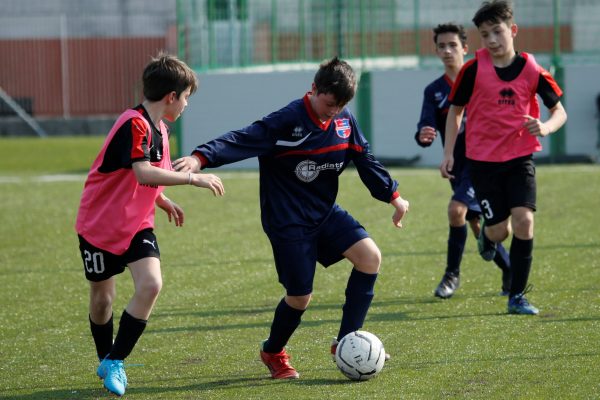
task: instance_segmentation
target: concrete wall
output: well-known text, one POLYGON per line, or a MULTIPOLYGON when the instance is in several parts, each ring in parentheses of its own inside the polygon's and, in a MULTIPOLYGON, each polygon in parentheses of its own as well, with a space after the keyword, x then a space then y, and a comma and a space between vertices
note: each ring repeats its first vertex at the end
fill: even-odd
MULTIPOLYGON (((282 107, 292 100, 300 97, 309 89, 315 71, 294 71, 244 74, 233 74, 217 73, 201 75, 199 92, 192 97, 189 105, 182 118, 183 135, 182 150, 186 155, 197 145, 228 131, 243 127, 269 113, 282 107)), ((418 146, 413 138, 420 113, 424 86, 442 73, 442 70, 384 70, 371 72, 372 98, 372 135, 371 142, 375 156, 383 158, 410 158, 420 156, 419 166, 436 166, 440 164, 442 152, 441 144, 435 142, 430 148, 424 149, 418 146)), ((566 151, 568 155, 578 155, 595 156, 597 136, 596 125, 595 97, 600 91, 600 85, 596 79, 600 74, 600 65, 567 66, 565 70, 565 104, 569 117, 566 127, 566 151)), ((550 139, 545 137, 542 141, 544 149, 538 156, 549 155, 550 139)), ((255 161, 246 161, 232 167, 252 167, 257 165, 255 161)), ((354 100, 349 107, 355 111, 354 100)))
MULTIPOLYGON (((191 97, 189 104, 182 117, 182 154, 189 154, 194 147, 229 131, 244 127, 270 113, 283 107, 292 101, 302 96, 310 90, 315 71, 295 71, 289 72, 255 73, 241 74, 204 74, 199 77, 200 83, 198 92, 191 97)), ((235 168, 258 167, 257 159, 252 159, 230 165, 235 168)))

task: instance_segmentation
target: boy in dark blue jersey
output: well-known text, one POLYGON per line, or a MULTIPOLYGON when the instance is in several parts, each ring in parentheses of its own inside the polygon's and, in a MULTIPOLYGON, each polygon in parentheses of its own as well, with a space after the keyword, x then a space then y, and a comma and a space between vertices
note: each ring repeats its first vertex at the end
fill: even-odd
MULTIPOLYGON (((453 173, 455 178, 450 181, 453 192, 448 208, 449 232, 447 246, 447 262, 444 276, 435 290, 434 295, 440 298, 450 298, 459 287, 460 265, 468 233, 466 224, 467 220, 477 238, 480 230, 479 219, 481 212, 470 178, 470 169, 465 156, 464 127, 466 116, 462 122, 454 150, 454 162, 453 173)), ((445 140, 445 129, 447 113, 450 106, 448 99, 453 83, 464 63, 464 56, 468 50, 466 33, 463 26, 450 23, 439 25, 433 29, 437 55, 444 64, 445 73, 425 88, 422 110, 415 137, 416 143, 423 147, 431 146, 439 130, 443 146, 445 140)), ((502 295, 507 295, 510 288, 510 263, 508 254, 503 246, 499 244, 494 260, 496 264, 502 271, 502 295)))
MULTIPOLYGON (((301 321, 301 317, 311 300, 315 270, 317 261, 326 267, 346 258, 354 265, 347 284, 346 296, 338 339, 362 327, 374 293, 374 287, 381 261, 381 252, 364 228, 347 212, 336 204, 339 176, 350 162, 354 163, 361 179, 374 198, 392 205, 396 209, 391 220, 396 227, 402 227, 401 221, 410 204, 397 193, 397 183, 374 157, 354 117, 345 106, 354 96, 358 84, 351 66, 337 57, 322 64, 314 77, 312 92, 242 129, 229 132, 218 138, 197 147, 191 156, 176 160, 173 165, 177 170, 192 171, 207 167, 215 167, 258 156, 260 173, 260 200, 262 226, 271 243, 278 277, 287 292, 276 308, 269 338, 262 343, 260 351, 261 358, 275 379, 299 378, 299 373, 290 365, 285 346, 301 321)), ((331 350, 335 350, 338 342, 334 339, 331 350)))

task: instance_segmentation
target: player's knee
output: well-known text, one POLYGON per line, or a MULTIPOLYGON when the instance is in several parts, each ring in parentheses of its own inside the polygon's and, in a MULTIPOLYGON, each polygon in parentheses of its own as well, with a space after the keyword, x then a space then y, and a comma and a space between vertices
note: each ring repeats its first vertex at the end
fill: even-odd
POLYGON ((158 296, 162 288, 162 280, 159 276, 158 278, 150 278, 145 280, 139 284, 136 290, 142 297, 149 299, 156 299, 158 296))
POLYGON ((528 239, 533 237, 533 228, 534 222, 533 213, 524 213, 513 217, 512 223, 513 227, 514 234, 518 237, 524 239, 528 239))
POLYGON ((376 247, 372 247, 369 251, 362 254, 355 266, 356 269, 362 272, 370 274, 378 273, 381 265, 382 258, 380 250, 376 247))
POLYGON ((312 293, 307 295, 301 296, 286 296, 285 301, 289 306, 295 309, 299 310, 303 310, 307 309, 312 297, 312 293))
POLYGON ((114 296, 109 292, 104 291, 100 292, 99 291, 91 293, 90 304, 90 312, 96 316, 100 315, 104 315, 108 313, 112 310, 112 307, 114 296))
POLYGON ((458 205, 454 202, 451 202, 448 207, 448 217, 449 221, 452 226, 458 226, 463 225, 466 221, 466 207, 458 205))

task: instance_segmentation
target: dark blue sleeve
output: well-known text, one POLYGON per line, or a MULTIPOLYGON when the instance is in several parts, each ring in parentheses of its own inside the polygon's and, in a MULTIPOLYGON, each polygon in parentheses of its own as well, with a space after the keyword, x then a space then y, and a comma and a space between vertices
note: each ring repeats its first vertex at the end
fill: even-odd
POLYGON ((392 196, 397 189, 398 183, 391 177, 389 173, 381 163, 375 159, 374 155, 370 152, 370 146, 366 139, 360 130, 356 121, 352 115, 352 124, 354 125, 353 134, 355 138, 355 149, 356 153, 353 158, 353 162, 356 167, 361 180, 375 199, 388 203, 392 200, 392 196))
POLYGON ((269 153, 274 147, 277 139, 276 135, 286 123, 289 112, 284 108, 265 117, 261 120, 257 121, 242 129, 231 131, 221 136, 195 148, 193 152, 197 152, 201 153, 208 163, 202 167, 212 168, 250 158, 261 156, 269 153))
POLYGON ((231 131, 221 136, 195 148, 194 152, 198 152, 202 154, 209 163, 203 167, 210 167, 212 168, 265 154, 273 147, 274 141, 270 138, 267 126, 261 121, 257 121, 249 126, 239 130, 231 131))
POLYGON ((432 143, 421 143, 418 138, 420 130, 425 126, 431 126, 437 130, 436 117, 436 105, 435 105, 432 85, 429 85, 425 88, 424 93, 423 102, 422 106, 420 119, 417 125, 417 131, 415 134, 415 142, 422 147, 429 147, 432 143))

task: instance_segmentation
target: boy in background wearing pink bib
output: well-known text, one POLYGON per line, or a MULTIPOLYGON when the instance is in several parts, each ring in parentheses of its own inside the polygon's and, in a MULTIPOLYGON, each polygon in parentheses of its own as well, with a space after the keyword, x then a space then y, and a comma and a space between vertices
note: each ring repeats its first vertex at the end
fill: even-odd
POLYGON ((79 240, 85 275, 90 284, 89 318, 91 331, 100 363, 96 373, 104 382, 104 387, 114 394, 123 396, 128 382, 122 362, 131 352, 143 332, 162 285, 159 248, 153 231, 154 223, 155 205, 163 209, 176 226, 183 226, 184 211, 163 194, 164 186, 188 184, 209 189, 220 197, 224 192, 221 180, 216 175, 173 171, 171 165, 168 128, 162 120, 175 121, 187 106, 188 98, 197 89, 197 80, 194 72, 184 63, 173 56, 160 55, 148 64, 142 74, 144 101, 132 109, 126 110, 115 122, 91 168, 85 183, 75 226, 79 240), (115 275, 122 273, 128 266, 134 282, 134 294, 121 316, 118 331, 113 344, 113 318, 112 305, 116 295, 115 275))
POLYGON ((527 284, 532 262, 534 213, 536 209, 536 185, 533 153, 542 150, 538 139, 556 131, 566 122, 567 115, 560 101, 562 91, 549 73, 536 63, 533 55, 524 52, 516 53, 513 42, 519 30, 513 20, 513 10, 508 1, 496 0, 483 3, 472 19, 480 34, 483 47, 476 52, 476 58, 466 63, 460 71, 449 98, 451 105, 447 118, 444 157, 440 169, 442 177, 453 179, 453 151, 463 113, 467 106, 469 119, 466 129, 466 156, 471 162, 471 178, 483 215, 481 232, 478 239, 479 252, 486 261, 494 259, 497 244, 505 240, 513 232, 509 253, 512 279, 508 302, 508 313, 534 315, 540 311, 528 302, 524 295, 530 290, 527 284), (546 122, 541 122, 539 104, 536 96, 540 97, 550 114, 546 122))

